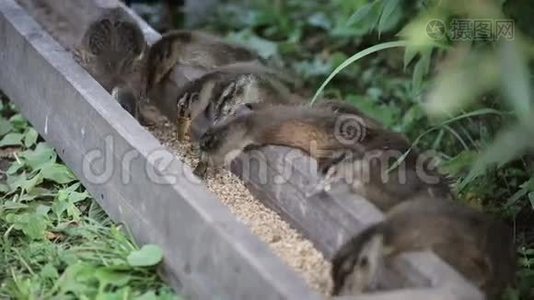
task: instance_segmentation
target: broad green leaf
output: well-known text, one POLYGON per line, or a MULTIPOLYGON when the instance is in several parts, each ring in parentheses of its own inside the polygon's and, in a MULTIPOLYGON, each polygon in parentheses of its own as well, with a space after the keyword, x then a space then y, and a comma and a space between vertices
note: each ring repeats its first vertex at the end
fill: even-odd
POLYGON ((73 202, 71 203, 76 203, 84 200, 90 197, 87 191, 81 192, 74 192, 76 191, 69 193, 69 201, 73 202))
POLYGON ((26 132, 24 136, 24 146, 28 148, 29 147, 33 146, 36 142, 38 137, 38 134, 36 130, 30 127, 26 132))
POLYGON ((108 285, 112 285, 116 287, 120 287, 126 285, 130 281, 131 277, 126 272, 122 272, 118 271, 105 267, 101 267, 96 270, 95 274, 95 278, 100 282, 100 288, 104 288, 108 285))
POLYGON ((12 214, 8 214, 6 217, 6 221, 13 224, 15 229, 20 230, 28 237, 35 240, 44 238, 45 234, 45 230, 47 229, 48 223, 47 219, 43 216, 35 213, 23 213, 18 215, 12 214))
POLYGON ((54 280, 60 277, 58 271, 54 265, 50 263, 48 263, 41 269, 40 273, 40 277, 41 275, 42 277, 54 280))
POLYGON ((9 120, 15 129, 16 129, 20 132, 22 132, 28 127, 28 123, 26 119, 20 114, 14 114, 9 120))
POLYGON ((36 187, 30 190, 27 194, 31 196, 42 198, 52 198, 56 197, 57 193, 55 190, 48 189, 44 187, 40 186, 36 186, 36 187))
POLYGON ((59 218, 65 211, 69 217, 75 220, 79 219, 81 214, 80 210, 76 207, 76 203, 85 199, 88 198, 87 192, 79 193, 81 192, 71 191, 67 188, 68 189, 63 189, 58 192, 56 199, 51 207, 53 211, 59 218))
POLYGON ((76 183, 74 183, 66 188, 64 189, 67 191, 71 192, 75 191, 79 188, 81 184, 78 182, 76 183))
POLYGON ((28 176, 26 173, 23 173, 19 175, 12 175, 8 176, 8 178, 7 182, 10 188, 10 192, 13 192, 20 188, 23 191, 29 191, 39 184, 42 183, 43 179, 41 175, 37 174, 30 178, 28 176))
POLYGON ((142 267, 153 266, 159 263, 163 259, 163 254, 161 250, 157 245, 145 245, 139 250, 131 252, 127 257, 127 261, 130 266, 135 267, 142 267))
POLYGON ((18 133, 10 133, 6 135, 0 140, 0 147, 5 146, 17 146, 22 145, 22 141, 23 135, 18 133))
MULTIPOLYGON (((68 262, 69 264, 59 279, 57 283, 59 289, 58 293, 67 294, 65 293, 71 292, 75 294, 86 289, 86 284, 83 283, 90 280, 94 280, 94 273, 96 270, 96 268, 90 264, 85 262, 80 262, 78 258, 72 257, 68 262)), ((65 258, 64 256, 61 256, 61 260, 65 258)))
POLYGON ((25 164, 33 170, 40 170, 43 166, 48 165, 55 163, 56 159, 57 159, 57 155, 52 147, 45 143, 39 143, 34 150, 27 150, 21 153, 21 157, 24 160, 25 164))
POLYGON ((17 202, 9 201, 7 201, 3 203, 1 207, 5 210, 18 210, 28 208, 28 205, 17 202))
POLYGON ((372 10, 377 1, 373 1, 373 2, 367 4, 363 6, 359 9, 348 19, 347 24, 348 25, 356 24, 361 22, 363 19, 367 18, 369 14, 372 10))
POLYGON ((79 187, 79 183, 76 183, 69 187, 64 189, 59 190, 57 194, 57 197, 59 201, 68 201, 74 203, 87 199, 89 195, 87 191, 82 192, 78 192, 74 190, 78 187, 79 187))
POLYGON ((35 209, 36 214, 44 216, 47 216, 49 211, 51 210, 50 206, 39 204, 35 209))
POLYGON ((0 117, 0 137, 1 137, 10 132, 13 130, 13 127, 9 121, 2 117, 0 117))
POLYGON ((53 164, 46 165, 41 168, 41 174, 44 179, 50 180, 60 184, 69 183, 77 179, 75 177, 72 173, 65 165, 55 163, 53 164))
MULTIPOLYGON (((401 4, 400 0, 385 0, 385 2, 383 10, 381 14, 378 26, 378 31, 379 35, 387 28, 386 25, 390 22, 394 12, 396 11, 400 15, 401 6, 399 5, 401 4)), ((399 19, 398 15, 396 18, 399 19)))
POLYGON ((23 166, 24 168, 24 164, 16 161, 14 161, 6 171, 7 174, 11 175, 17 173, 23 166))
POLYGON ((38 187, 33 187, 33 188, 28 191, 27 191, 21 195, 20 196, 17 201, 24 202, 29 202, 33 201, 38 197, 37 195, 33 195, 28 192, 31 191, 32 191, 38 187))
POLYGON ((58 218, 62 216, 62 215, 67 209, 70 204, 68 202, 57 199, 57 200, 52 203, 52 210, 54 213, 58 218))

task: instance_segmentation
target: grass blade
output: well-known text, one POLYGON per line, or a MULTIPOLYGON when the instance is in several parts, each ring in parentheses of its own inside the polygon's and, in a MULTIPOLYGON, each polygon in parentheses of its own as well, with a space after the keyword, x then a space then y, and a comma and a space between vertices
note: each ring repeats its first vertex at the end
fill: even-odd
POLYGON ((398 47, 407 47, 407 41, 394 41, 392 42, 387 42, 375 45, 371 47, 365 49, 355 54, 346 60, 335 69, 322 84, 315 94, 311 101, 311 106, 315 102, 324 89, 333 78, 340 72, 345 68, 356 61, 366 56, 377 52, 383 50, 398 47))

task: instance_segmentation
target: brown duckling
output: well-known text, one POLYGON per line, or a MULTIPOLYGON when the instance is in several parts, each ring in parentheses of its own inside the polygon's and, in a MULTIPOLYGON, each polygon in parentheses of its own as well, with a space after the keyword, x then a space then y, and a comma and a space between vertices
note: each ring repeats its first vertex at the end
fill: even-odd
MULTIPOLYGON (((248 146, 281 145, 300 149, 322 162, 326 161, 339 151, 350 147, 363 150, 358 140, 361 137, 355 137, 356 140, 346 143, 335 136, 336 121, 340 115, 326 109, 307 106, 293 106, 280 105, 264 107, 259 109, 252 109, 247 113, 223 121, 210 128, 200 139, 200 149, 210 156, 210 162, 216 166, 222 165, 228 153, 234 152, 236 156, 248 146)), ((362 128, 366 129, 373 124, 366 124, 364 118, 360 118, 362 128)))
MULTIPOLYGON (((280 81, 275 71, 258 63, 235 63, 218 68, 193 81, 186 85, 179 96, 176 105, 167 109, 174 116, 178 116, 179 120, 190 119, 192 123, 190 134, 192 140, 197 141, 204 132, 211 126, 228 117, 234 116, 237 110, 244 107, 257 109, 263 106, 289 104, 299 104, 303 102, 301 98, 291 93, 289 89, 280 81)), ((189 130, 181 128, 183 134, 189 130)), ((179 123, 178 128, 184 127, 179 123)))
POLYGON ((143 33, 135 21, 125 12, 119 8, 112 8, 103 13, 98 19, 92 22, 86 30, 79 45, 75 50, 75 57, 80 64, 89 71, 94 78, 109 92, 114 88, 118 86, 126 86, 139 92, 140 74, 139 72, 142 65, 143 55, 147 45, 143 33))
POLYGON ((167 102, 172 103, 185 85, 217 67, 237 62, 255 61, 259 58, 255 53, 245 48, 225 42, 214 36, 196 31, 175 30, 162 35, 161 39, 152 45, 149 50, 146 58, 144 70, 145 82, 145 94, 153 103, 158 108, 166 106, 167 102))
POLYGON ((412 200, 401 203, 388 213, 384 222, 372 226, 345 243, 338 251, 333 260, 332 276, 334 284, 333 295, 352 295, 365 292, 387 289, 389 276, 394 272, 394 263, 400 254, 408 252, 432 251, 485 293, 489 299, 497 299, 504 289, 513 283, 516 262, 511 229, 503 223, 469 207, 443 199, 431 199, 427 197, 417 197, 412 200))
POLYGON ((332 183, 342 182, 349 185, 353 192, 366 198, 383 211, 388 210, 399 203, 420 194, 429 196, 433 198, 451 198, 452 194, 450 186, 452 181, 446 176, 439 173, 434 162, 434 157, 413 149, 402 136, 388 131, 384 131, 368 142, 364 141, 365 149, 364 153, 350 149, 341 152, 336 156, 321 165, 321 172, 326 175, 322 182, 316 187, 315 191, 328 190, 332 183))
POLYGON ((318 161, 320 171, 326 173, 325 184, 320 185, 321 190, 333 182, 344 181, 349 184, 354 192, 366 197, 379 208, 384 210, 419 193, 426 193, 436 197, 449 195, 449 184, 445 178, 433 170, 431 165, 414 150, 410 151, 410 142, 402 135, 385 129, 377 122, 354 110, 349 114, 337 112, 337 102, 331 102, 322 106, 313 107, 305 106, 279 106, 267 107, 246 113, 224 121, 208 129, 200 139, 199 144, 205 160, 216 167, 237 157, 245 148, 253 146, 276 145, 300 149, 318 161), (393 163, 404 156, 404 160, 398 167, 390 170, 393 163))

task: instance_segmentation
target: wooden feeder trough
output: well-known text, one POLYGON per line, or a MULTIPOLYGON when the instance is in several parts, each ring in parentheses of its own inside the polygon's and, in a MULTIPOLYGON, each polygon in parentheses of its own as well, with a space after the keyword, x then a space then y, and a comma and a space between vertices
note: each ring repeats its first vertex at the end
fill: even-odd
MULTIPOLYGON (((70 167, 91 194, 114 220, 126 225, 140 244, 151 243, 159 245, 164 251, 163 271, 168 281, 180 294, 193 299, 318 299, 324 298, 307 285, 303 279, 280 259, 223 205, 192 173, 191 169, 170 152, 121 107, 86 71, 73 60, 72 55, 64 46, 69 37, 54 33, 54 38, 33 18, 31 9, 26 10, 13 0, 2 0, 0 4, 0 87, 44 138, 55 147, 62 160, 70 167)), ((307 191, 320 180, 314 172, 306 172, 313 160, 289 148, 269 146, 262 149, 261 154, 245 153, 232 164, 232 171, 245 180, 245 184, 257 199, 276 212, 312 243, 329 260, 340 245, 350 237, 384 218, 382 213, 366 200, 351 194, 339 187, 331 191, 307 196, 307 191)), ((431 252, 405 254, 399 267, 403 276, 411 281, 415 288, 354 296, 355 299, 483 299, 482 294, 453 269, 431 252)), ((70 20, 70 34, 81 36, 87 24, 106 8, 121 7, 137 20, 150 44, 160 36, 136 15, 117 1, 91 0, 20 0, 21 3, 46 3, 45 7, 70 20)))

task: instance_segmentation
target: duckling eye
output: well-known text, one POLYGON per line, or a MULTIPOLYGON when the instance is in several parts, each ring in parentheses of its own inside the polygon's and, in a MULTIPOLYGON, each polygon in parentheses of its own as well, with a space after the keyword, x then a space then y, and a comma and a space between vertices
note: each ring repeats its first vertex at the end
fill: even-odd
POLYGON ((358 266, 361 268, 367 268, 369 265, 369 261, 367 257, 365 256, 364 256, 360 258, 358 262, 358 266))

